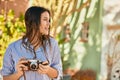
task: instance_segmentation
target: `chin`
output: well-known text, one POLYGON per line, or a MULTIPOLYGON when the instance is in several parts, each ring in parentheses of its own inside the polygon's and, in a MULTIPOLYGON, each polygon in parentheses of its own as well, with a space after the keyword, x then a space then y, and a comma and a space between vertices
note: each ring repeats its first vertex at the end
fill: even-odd
POLYGON ((50 33, 47 31, 41 31, 41 34, 44 35, 48 35, 50 33))
POLYGON ((48 33, 44 33, 44 35, 48 35, 48 33))

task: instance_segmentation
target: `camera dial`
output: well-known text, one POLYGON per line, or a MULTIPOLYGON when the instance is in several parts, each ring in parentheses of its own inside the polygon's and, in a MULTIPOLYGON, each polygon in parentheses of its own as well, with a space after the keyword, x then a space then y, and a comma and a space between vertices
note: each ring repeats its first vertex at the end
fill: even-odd
POLYGON ((29 70, 35 71, 39 68, 39 64, 41 64, 41 61, 40 60, 30 59, 32 60, 28 60, 28 66, 29 70))

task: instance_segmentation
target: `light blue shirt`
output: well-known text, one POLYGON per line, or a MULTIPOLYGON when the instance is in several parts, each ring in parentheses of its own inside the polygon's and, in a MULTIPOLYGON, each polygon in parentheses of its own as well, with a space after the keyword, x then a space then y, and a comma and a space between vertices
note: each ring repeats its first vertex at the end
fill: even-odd
MULTIPOLYGON (((2 76, 8 75, 12 74, 16 72, 16 65, 20 59, 21 58, 33 58, 34 56, 34 54, 30 52, 31 51, 25 49, 22 44, 22 40, 21 39, 17 41, 16 41, 9 45, 7 49, 5 55, 4 53, 3 65, 2 70, 0 72, 2 76)), ((36 54, 37 58, 38 59, 42 61, 46 61, 48 59, 49 61, 49 65, 54 68, 58 71, 58 77, 53 79, 54 80, 60 80, 60 79, 62 76, 62 68, 61 57, 60 52, 57 41, 55 39, 51 38, 50 37, 51 45, 51 49, 48 44, 46 47, 47 54, 46 56, 42 47, 41 47, 36 50, 36 54), (46 58, 47 56, 47 59, 46 58)), ((50 76, 49 78, 48 75, 44 74, 41 74, 36 71, 27 71, 25 72, 26 80, 51 80, 50 76)), ((19 80, 24 80, 24 79, 23 75, 19 80)))

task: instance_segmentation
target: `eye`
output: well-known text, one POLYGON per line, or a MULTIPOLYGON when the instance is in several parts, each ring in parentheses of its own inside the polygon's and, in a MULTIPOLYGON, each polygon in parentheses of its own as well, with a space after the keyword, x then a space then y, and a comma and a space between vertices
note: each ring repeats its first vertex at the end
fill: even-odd
POLYGON ((45 19, 47 18, 43 19, 45 21, 50 22, 50 19, 45 19))
POLYGON ((45 21, 47 21, 47 19, 42 19, 45 21))

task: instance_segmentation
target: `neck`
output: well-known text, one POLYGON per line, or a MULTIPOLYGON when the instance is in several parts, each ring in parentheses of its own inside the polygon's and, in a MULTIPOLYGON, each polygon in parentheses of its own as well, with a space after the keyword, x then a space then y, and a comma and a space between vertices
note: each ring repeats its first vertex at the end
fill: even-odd
POLYGON ((35 38, 31 41, 31 43, 35 50, 36 50, 41 46, 41 42, 39 42, 39 40, 35 38))

